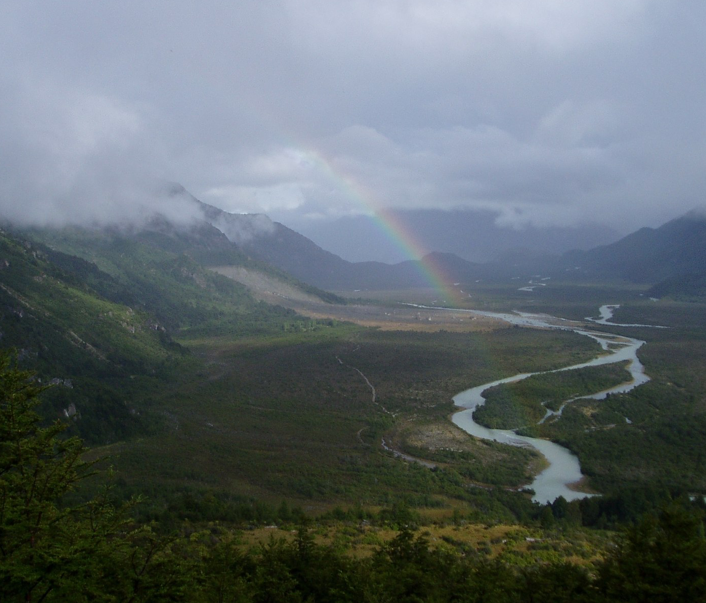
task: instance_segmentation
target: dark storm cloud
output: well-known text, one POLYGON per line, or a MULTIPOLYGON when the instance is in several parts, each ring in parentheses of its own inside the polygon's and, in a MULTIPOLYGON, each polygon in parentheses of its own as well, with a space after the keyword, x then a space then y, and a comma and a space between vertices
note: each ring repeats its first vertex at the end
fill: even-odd
POLYGON ((565 224, 599 217, 625 229, 659 222, 704 203, 706 120, 705 52, 699 27, 706 16, 706 6, 696 1, 605 0, 345 1, 320 0, 222 3, 169 1, 82 2, 69 0, 61 3, 4 2, 0 10, 0 211, 10 218, 31 221, 109 221, 143 216, 156 208, 176 215, 187 210, 175 200, 154 195, 156 181, 177 181, 203 200, 233 211, 265 212, 293 219, 333 217, 380 207, 485 207, 497 210, 503 223, 517 226, 527 222, 565 224))

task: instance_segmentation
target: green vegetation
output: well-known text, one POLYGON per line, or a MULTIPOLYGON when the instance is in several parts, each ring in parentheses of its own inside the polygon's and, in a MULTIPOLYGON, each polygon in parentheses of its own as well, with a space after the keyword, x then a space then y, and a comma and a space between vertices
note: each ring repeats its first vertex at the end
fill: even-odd
POLYGON ((77 278, 86 281, 98 294, 118 303, 141 309, 154 316, 160 327, 171 333, 193 328, 205 333, 221 333, 225 331, 235 334, 262 333, 277 329, 282 319, 295 315, 290 311, 256 302, 242 285, 208 270, 183 250, 185 245, 178 238, 151 232, 137 237, 120 233, 71 229, 33 233, 34 237, 51 246, 53 257, 77 278), (70 254, 86 261, 62 259, 65 254, 70 254))
POLYGON ((132 237, 126 233, 70 230, 32 232, 34 239, 41 239, 57 247, 0 232, 0 330, 3 346, 17 348, 22 364, 37 371, 43 383, 59 383, 44 399, 43 415, 54 417, 70 415, 73 419, 71 430, 92 443, 108 443, 160 431, 165 415, 150 410, 155 393, 184 379, 195 379, 200 362, 173 339, 174 334, 189 331, 192 335, 228 333, 231 337, 280 333, 283 329, 310 330, 321 326, 286 309, 258 302, 239 284, 209 271, 184 253, 178 237, 132 237))
POLYGON ((590 477, 591 483, 604 492, 618 491, 627 487, 645 488, 656 485, 694 493, 706 491, 706 417, 704 403, 706 399, 706 377, 702 368, 706 363, 706 307, 698 304, 657 303, 647 301, 622 304, 617 313, 614 321, 644 324, 667 325, 668 329, 603 327, 611 332, 624 333, 647 341, 638 354, 652 380, 626 394, 611 395, 604 401, 578 400, 567 407, 558 421, 548 421, 536 432, 566 445, 579 456, 583 472, 590 477))
MULTIPOLYGON (((181 500, 202 500, 211 491, 222 501, 221 509, 227 516, 247 516, 251 508, 285 499, 323 509, 336 504, 390 505, 403 504, 437 509, 462 500, 477 517, 488 514, 508 520, 533 515, 532 505, 520 495, 474 487, 478 483, 518 487, 528 482, 538 459, 527 451, 481 442, 460 454, 448 449, 435 470, 401 461, 380 448, 383 435, 395 441, 398 422, 391 413, 412 421, 445 422, 452 411, 451 397, 472 382, 496 378, 508 371, 550 368, 592 357, 595 345, 569 333, 545 333, 539 340, 542 356, 526 353, 538 344, 535 332, 525 329, 504 329, 494 334, 376 332, 331 321, 303 318, 290 311, 257 302, 240 285, 209 271, 184 254, 178 238, 69 230, 40 233, 56 249, 8 236, 4 237, 6 264, 3 283, 26 314, 3 313, 5 342, 20 347, 23 364, 37 368, 43 382, 57 382, 44 398, 43 415, 70 418, 68 429, 94 443, 107 444, 121 477, 116 492, 124 497, 147 492, 152 500, 142 512, 152 517, 174 516, 181 500), (74 350, 73 332, 90 346, 74 350), (377 388, 375 402, 363 375, 377 388), (30 330, 37 322, 47 329, 30 330)), ((406 439, 399 446, 414 448, 406 439)))
POLYGON ((143 416, 140 400, 158 383, 169 378, 190 362, 188 351, 178 345, 149 313, 110 300, 98 294, 82 279, 63 270, 50 260, 44 249, 28 242, 7 236, 0 236, 0 328, 3 346, 17 348, 22 364, 37 371, 42 382, 58 384, 44 400, 43 415, 55 417, 69 415, 75 419, 72 430, 91 442, 113 441, 151 429, 150 420, 143 416))
POLYGON ((699 302, 703 303, 706 299, 706 274, 700 273, 694 273, 670 278, 659 283, 650 289, 648 293, 652 297, 660 298, 667 297, 678 300, 699 302))
POLYGON ((90 473, 91 464, 80 460, 85 449, 78 438, 60 439, 64 427, 59 421, 46 428, 39 427, 39 416, 35 411, 41 389, 29 381, 29 373, 22 372, 11 366, 9 357, 5 354, 0 360, 0 583, 3 600, 72 600, 77 586, 81 588, 84 600, 103 588, 110 568, 105 563, 107 557, 120 554, 120 546, 115 547, 109 538, 123 528, 123 521, 104 497, 96 498, 81 506, 64 508, 60 500, 90 473))
MULTIPOLYGON (((208 601, 470 601, 565 601, 697 601, 706 597, 706 546, 702 517, 686 502, 673 503, 626 531, 602 559, 596 558, 595 539, 586 538, 577 528, 569 529, 571 507, 560 500, 547 509, 547 521, 570 531, 559 541, 548 532, 510 529, 473 547, 456 532, 457 538, 444 533, 439 544, 432 545, 429 532, 418 533, 406 524, 387 542, 358 524, 340 523, 328 544, 316 542, 314 531, 301 524, 293 539, 273 538, 256 546, 244 546, 241 533, 214 523, 201 526, 184 524, 169 536, 157 534, 151 526, 133 522, 104 495, 76 505, 67 496, 92 468, 79 458, 84 447, 77 438, 61 439, 62 424, 41 428, 35 410, 40 391, 4 357, 0 363, 0 591, 2 601, 181 601, 198 603, 208 601), (361 534, 373 545, 372 554, 357 556, 350 543, 361 534)), ((407 522, 414 517, 400 508, 390 519, 407 522)), ((284 503, 279 510, 280 519, 294 516, 284 503)))
MULTIPOLYGON (((639 572, 690 552, 695 563, 679 562, 696 578, 703 564, 698 516, 672 503, 681 495, 706 493, 706 304, 646 300, 636 286, 550 284, 528 296, 513 284, 478 284, 471 301, 484 309, 542 311, 573 318, 593 317, 602 303, 621 303, 614 321, 670 326, 659 329, 591 325, 593 329, 645 339, 639 356, 652 380, 638 389, 599 401, 580 397, 628 380, 622 364, 544 374, 493 389, 476 417, 486 424, 553 439, 577 453, 591 486, 604 496, 539 506, 523 491, 543 462, 530 451, 472 439, 451 425, 452 396, 469 387, 519 373, 549 371, 589 360, 601 351, 593 340, 568 332, 513 327, 467 332, 383 331, 360 327, 318 314, 314 318, 256 301, 246 288, 209 270, 206 266, 231 262, 283 278, 276 270, 254 263, 213 233, 80 231, 33 232, 33 241, 5 233, 0 236, 0 330, 3 346, 17 348, 18 364, 38 373, 34 381, 4 365, 5 431, 0 445, 4 551, 3 599, 24 598, 31 589, 32 600, 62 600, 79 583, 83 600, 278 600, 324 600, 336 591, 339 600, 412 600, 412 596, 450 600, 528 600, 552 589, 558 600, 639 600, 658 591, 639 572), (489 541, 470 546, 458 535, 428 536, 402 532, 388 540, 360 525, 382 530, 423 524, 436 535, 433 521, 461 526, 469 522, 516 524, 545 534, 523 548, 489 541), (289 527, 317 517, 335 528, 330 542, 312 542, 304 529, 297 538, 249 549, 234 528, 275 522, 289 527), (613 529, 647 515, 652 515, 600 560, 586 529, 613 529), (106 478, 80 479, 102 453, 110 455, 116 474, 109 498, 101 494, 106 478), (44 479, 45 492, 22 490, 30 473, 44 479), (578 397, 557 416, 537 426, 546 410, 578 397), (24 428, 10 419, 14 402, 24 406, 24 428), (364 539, 372 556, 359 559, 351 542, 364 539), (671 539, 676 533, 687 544, 683 552, 671 539), (594 566, 564 565, 569 557, 594 566), (33 397, 48 384, 53 384, 37 403, 33 397), (31 454, 20 462, 12 448, 31 454), (85 452, 76 434, 94 446, 85 452), (136 496, 147 500, 133 509, 130 502, 136 496), (439 579, 444 566, 449 587, 439 579)), ((676 567, 660 578, 670 592, 692 599, 701 595, 678 590, 686 580, 676 567)), ((303 287, 307 293, 337 304, 340 299, 303 287)))
POLYGON ((486 391, 484 395, 486 403, 475 411, 474 418, 479 424, 496 429, 516 429, 536 426, 545 416, 547 410, 558 411, 565 401, 600 392, 622 383, 629 382, 632 378, 626 368, 627 362, 590 367, 569 371, 561 371, 536 375, 515 383, 498 385, 486 391))
MULTIPOLYGON (((214 233, 180 233, 167 230, 142 233, 72 230, 32 232, 35 244, 5 234, 2 241, 2 343, 18 348, 23 365, 39 371, 41 381, 59 383, 43 399, 44 416, 71 416, 70 430, 92 443, 110 444, 129 492, 153 482, 159 493, 153 505, 164 510, 172 493, 186 487, 198 496, 211 488, 237 500, 274 500, 284 497, 328 506, 337 502, 390 505, 397 500, 432 506, 469 498, 468 484, 518 487, 528 483, 541 462, 529 452, 487 443, 437 445, 425 434, 445 424, 453 409, 450 397, 467 387, 521 372, 546 371, 590 359, 598 349, 587 337, 522 328, 470 333, 375 332, 330 320, 301 317, 289 310, 255 301, 244 287, 206 269, 204 265, 228 262, 255 265, 214 233), (399 461, 380 450, 382 436, 394 449, 438 465, 436 472, 399 461), (375 403, 362 374, 376 389, 375 403)), ((477 412, 479 420, 489 425, 522 428, 524 433, 552 438, 576 451, 593 486, 608 492, 626 485, 645 487, 657 482, 673 488, 703 491, 703 438, 698 400, 706 389, 697 367, 703 354, 702 305, 638 301, 641 289, 632 285, 565 285, 550 282, 529 298, 513 284, 470 284, 475 304, 487 309, 545 310, 573 318, 597 314, 597 306, 608 301, 622 304, 615 321, 674 325, 670 330, 632 329, 629 333, 649 340, 640 353, 654 381, 630 393, 601 401, 577 400, 557 419, 532 427, 557 401, 601 389, 624 379, 619 365, 541 375, 490 393, 488 404, 477 412)))
POLYGON ((473 294, 473 304, 481 310, 541 312, 575 320, 598 316, 598 308, 604 304, 619 304, 612 322, 666 326, 670 328, 661 329, 590 324, 592 330, 626 335, 647 341, 638 354, 652 381, 626 394, 614 394, 601 401, 578 399, 565 409, 560 419, 551 419, 539 427, 530 425, 544 416, 531 392, 513 393, 513 388, 523 388, 533 382, 522 382, 496 392, 506 407, 489 404, 476 412, 476 419, 489 425, 519 428, 523 434, 551 439, 567 447, 577 454, 590 485, 603 493, 619 493, 627 488, 644 489, 656 486, 696 493, 706 492, 706 435, 703 402, 706 398, 706 379, 703 367, 706 363, 706 305, 693 298, 688 302, 673 300, 650 301, 647 286, 620 282, 606 283, 568 283, 551 280, 531 293, 518 291, 516 283, 465 283, 460 286, 473 294))
MULTIPOLYGON (((540 360, 524 352, 534 334, 524 329, 505 329, 499 334, 376 332, 345 324, 307 332, 234 340, 230 337, 179 340, 206 363, 199 379, 168 389, 154 399, 153 410, 169 417, 169 428, 152 437, 109 448, 130 493, 146 482, 155 485, 150 494, 156 514, 169 507, 169 499, 188 486, 197 499, 205 489, 261 499, 275 503, 284 497, 304 506, 323 509, 336 504, 387 505, 399 503, 427 507, 449 506, 451 500, 463 501, 482 518, 484 512, 506 520, 533 513, 531 503, 518 494, 473 487, 477 482, 518 487, 531 481, 530 467, 537 463, 536 455, 527 450, 474 441, 464 452, 417 450, 396 433, 403 417, 410 428, 427 423, 445 423, 454 409, 450 398, 469 382, 495 378, 505 370, 534 369, 540 360), (398 460, 381 448, 382 436, 401 449, 439 463, 436 470, 398 460), (370 388, 358 370, 376 387, 375 402, 370 388)), ((545 366, 589 357, 596 351, 591 341, 566 332, 544 332, 535 343, 545 350, 545 366)))
POLYGON ((458 287, 472 296, 466 300, 469 307, 480 310, 500 312, 512 312, 516 310, 532 313, 543 313, 573 320, 581 321, 588 317, 598 317, 598 308, 602 305, 609 303, 639 302, 642 298, 647 299, 648 287, 634 283, 620 282, 602 282, 570 283, 552 279, 544 282, 546 286, 538 286, 531 292, 518 290, 525 284, 520 280, 512 280, 508 282, 498 282, 484 281, 463 283, 458 287))
POLYGON ((668 326, 662 329, 591 325, 591 329, 636 337, 647 342, 638 352, 651 381, 626 394, 612 395, 601 401, 580 399, 566 407, 560 419, 550 420, 540 426, 522 428, 522 433, 549 438, 569 448, 579 456, 583 473, 590 478, 590 484, 603 493, 618 493, 631 488, 644 490, 655 486, 696 493, 706 491, 705 471, 706 443, 705 415, 703 402, 706 398, 706 379, 703 369, 706 361, 706 304, 669 301, 652 302, 634 291, 587 286, 571 287, 558 284, 541 290, 542 299, 518 307, 523 311, 537 311, 538 303, 560 317, 597 316, 598 306, 604 303, 621 304, 614 316, 613 322, 668 326), (601 301, 592 308, 585 307, 580 299, 586 291, 603 290, 601 301))

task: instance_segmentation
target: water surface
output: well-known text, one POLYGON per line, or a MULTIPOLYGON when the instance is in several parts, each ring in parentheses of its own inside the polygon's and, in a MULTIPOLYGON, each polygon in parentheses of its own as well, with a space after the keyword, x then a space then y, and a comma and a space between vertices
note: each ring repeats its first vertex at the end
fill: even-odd
MULTIPOLYGON (((578 458, 567 449, 549 440, 521 436, 510 430, 490 429, 476 423, 473 418, 474 410, 485 403, 484 392, 490 388, 500 384, 517 382, 537 374, 572 370, 627 361, 631 380, 611 388, 581 398, 604 399, 609 393, 624 393, 650 380, 636 354, 645 341, 613 334, 593 332, 569 321, 546 315, 535 315, 517 312, 512 314, 477 311, 479 315, 494 317, 513 324, 532 327, 568 330, 593 339, 600 344, 602 353, 590 361, 554 370, 520 374, 480 385, 460 393, 453 398, 455 404, 464 409, 453 416, 452 420, 459 428, 476 437, 513 445, 528 446, 540 452, 548 462, 547 468, 536 476, 530 487, 534 490, 533 500, 542 503, 550 502, 561 496, 570 501, 591 495, 571 488, 583 477, 578 458)), ((565 406, 577 398, 566 400, 558 412, 549 411, 542 421, 554 414, 560 414, 565 406)))

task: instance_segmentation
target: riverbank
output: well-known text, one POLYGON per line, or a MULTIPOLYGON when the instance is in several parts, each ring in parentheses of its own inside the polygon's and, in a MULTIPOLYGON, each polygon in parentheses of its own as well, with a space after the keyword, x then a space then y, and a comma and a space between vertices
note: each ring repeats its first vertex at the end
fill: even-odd
MULTIPOLYGON (((614 334, 587 331, 582 325, 563 320, 557 317, 533 315, 522 313, 513 314, 482 312, 485 317, 492 316, 500 320, 528 327, 569 330, 597 341, 604 353, 590 361, 558 369, 533 373, 523 373, 481 385, 459 393, 453 399, 455 405, 464 409, 455 414, 452 420, 459 427, 474 437, 496 441, 516 446, 531 446, 547 459, 548 467, 537 475, 529 487, 534 491, 533 500, 540 503, 550 502, 561 496, 570 501, 593 495, 577 489, 584 479, 578 458, 566 448, 548 440, 519 435, 513 430, 491 429, 476 423, 473 416, 476 409, 485 403, 484 393, 493 386, 518 382, 535 375, 572 370, 627 361, 632 380, 589 396, 599 400, 611 393, 625 393, 650 380, 637 356, 637 350, 646 342, 614 334)), ((562 411, 564 406, 573 400, 569 399, 562 406, 562 411)))

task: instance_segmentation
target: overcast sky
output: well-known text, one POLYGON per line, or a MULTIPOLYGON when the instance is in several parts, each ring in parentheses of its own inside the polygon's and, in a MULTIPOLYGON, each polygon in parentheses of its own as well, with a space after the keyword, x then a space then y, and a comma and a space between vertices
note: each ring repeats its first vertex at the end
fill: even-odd
POLYGON ((657 225, 706 202, 706 3, 701 0, 259 0, 255 1, 103 0, 44 2, 3 0, 0 4, 0 211, 12 219, 52 220, 109 219, 148 210, 156 180, 179 182, 201 200, 235 212, 263 212, 291 224, 371 211, 378 207, 415 208, 489 207, 499 210, 502 223, 568 224, 600 218, 625 231, 644 225, 657 225))

